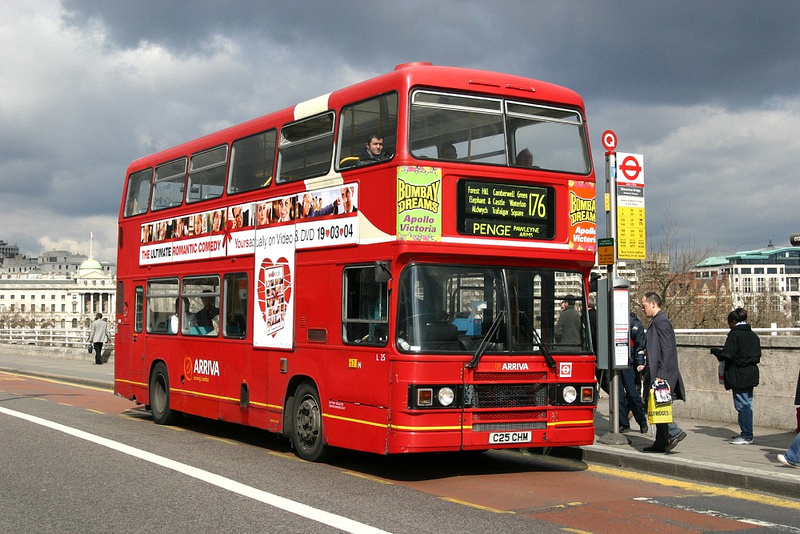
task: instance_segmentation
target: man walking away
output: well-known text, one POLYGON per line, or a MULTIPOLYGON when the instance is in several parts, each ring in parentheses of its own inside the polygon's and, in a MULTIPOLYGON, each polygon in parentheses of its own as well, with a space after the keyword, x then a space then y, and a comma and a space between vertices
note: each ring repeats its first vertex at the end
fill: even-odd
POLYGON ((102 318, 102 313, 97 312, 95 320, 92 323, 88 342, 93 344, 95 357, 95 363, 99 365, 103 363, 102 352, 103 343, 108 340, 107 327, 107 323, 102 318))
MULTIPOLYGON (((650 394, 652 383, 659 380, 665 380, 670 386, 673 398, 685 401, 685 387, 679 369, 676 338, 672 324, 661 309, 662 299, 656 292, 648 292, 642 298, 642 307, 645 315, 651 319, 650 325, 646 332, 646 348, 647 362, 646 391, 650 394)), ((644 448, 644 452, 663 453, 671 451, 676 445, 686 437, 685 433, 674 423, 656 423, 656 439, 652 446, 644 448)), ((646 366, 638 366, 640 372, 646 366)))

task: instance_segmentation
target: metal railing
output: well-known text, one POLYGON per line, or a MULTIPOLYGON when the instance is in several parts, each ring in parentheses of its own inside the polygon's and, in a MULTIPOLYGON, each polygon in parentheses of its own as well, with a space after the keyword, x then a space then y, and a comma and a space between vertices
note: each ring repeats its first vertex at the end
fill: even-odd
MULTIPOLYGON (((774 336, 779 334, 794 335, 800 334, 800 328, 796 327, 780 327, 775 326, 767 328, 752 328, 752 331, 757 334, 772 335, 774 336)), ((675 329, 676 334, 727 334, 730 330, 730 328, 723 328, 719 329, 675 329)))
MULTIPOLYGON (((5 344, 30 345, 61 347, 82 347, 86 345, 89 337, 90 328, 72 329, 40 328, 0 328, 0 343, 5 344)), ((110 341, 108 343, 113 347, 114 333, 109 332, 110 341)))

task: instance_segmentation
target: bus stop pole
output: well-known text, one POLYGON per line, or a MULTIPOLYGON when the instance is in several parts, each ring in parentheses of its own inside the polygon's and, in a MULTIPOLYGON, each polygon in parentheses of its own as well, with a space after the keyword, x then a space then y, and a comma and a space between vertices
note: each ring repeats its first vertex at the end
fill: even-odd
MULTIPOLYGON (((614 243, 614 260, 607 268, 607 282, 606 286, 607 294, 606 303, 608 307, 606 315, 607 320, 604 334, 607 340, 609 384, 609 432, 597 438, 602 444, 625 445, 629 442, 619 431, 618 401, 619 395, 617 373, 615 367, 614 297, 615 285, 617 278, 617 244, 614 243)), ((610 151, 606 153, 606 236, 613 239, 616 235, 616 152, 610 151)))

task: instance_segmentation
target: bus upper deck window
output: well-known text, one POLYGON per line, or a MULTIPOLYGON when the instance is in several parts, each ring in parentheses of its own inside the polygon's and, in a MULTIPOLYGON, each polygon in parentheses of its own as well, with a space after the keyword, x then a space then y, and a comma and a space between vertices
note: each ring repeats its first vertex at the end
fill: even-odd
POLYGON ((151 209, 155 211, 179 205, 182 203, 185 183, 186 165, 186 158, 182 158, 156 167, 151 204, 151 209))
POLYGON ((150 195, 152 171, 152 167, 129 175, 125 204, 124 216, 128 217, 146 212, 148 208, 150 195))
POLYGON ((232 148, 230 175, 228 183, 228 194, 248 191, 269 186, 273 178, 273 171, 277 134, 275 129, 234 141, 232 148))
POLYGON ((337 168, 346 168, 391 160, 396 150, 397 144, 397 114, 398 100, 397 93, 391 93, 354 104, 342 108, 337 149, 337 168), (367 143, 374 139, 379 139, 383 141, 382 153, 376 157, 372 157, 367 154, 367 143))
POLYGON ((221 196, 224 186, 228 149, 227 144, 219 147, 196 154, 191 156, 186 201, 189 203, 221 196))
POLYGON ((510 142, 509 153, 511 165, 578 174, 587 174, 591 169, 591 161, 585 137, 585 130, 582 118, 578 111, 525 103, 507 101, 506 106, 506 128, 510 142))
POLYGON ((319 115, 301 120, 283 127, 281 131, 278 165, 278 182, 281 183, 306 179, 311 177, 324 175, 328 172, 333 152, 333 131, 334 115, 331 111, 319 115))
POLYGON ((448 94, 429 91, 417 91, 412 97, 410 141, 412 154, 417 158, 447 160, 488 164, 506 164, 506 159, 502 104, 500 99, 465 95, 448 94))

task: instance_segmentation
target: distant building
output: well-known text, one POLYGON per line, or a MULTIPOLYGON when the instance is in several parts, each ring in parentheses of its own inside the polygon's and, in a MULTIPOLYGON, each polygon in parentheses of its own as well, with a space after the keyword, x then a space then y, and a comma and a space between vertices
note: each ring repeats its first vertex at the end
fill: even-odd
MULTIPOLYGON (((0 327, 11 326, 70 328, 86 328, 98 312, 110 318, 115 312, 116 285, 115 264, 104 265, 92 258, 62 251, 50 251, 37 258, 12 257, 6 258, 0 270, 0 327)), ((114 321, 109 318, 109 326, 113 329, 114 321)))
POLYGON ((8 258, 12 258, 19 255, 19 247, 16 245, 10 245, 6 242, 0 239, 0 266, 3 262, 3 259, 8 258))
MULTIPOLYGON (((72 278, 77 275, 82 263, 87 259, 86 255, 54 250, 46 252, 38 257, 28 257, 17 254, 12 257, 6 257, 0 267, 0 278, 6 279, 21 278, 72 278)), ((116 272, 116 264, 99 264, 102 271, 107 274, 114 276, 116 272)))
POLYGON ((769 307, 771 311, 783 314, 793 321, 800 321, 800 247, 776 247, 770 243, 766 248, 756 250, 740 252, 722 257, 713 257, 703 260, 693 271, 698 280, 719 280, 728 285, 733 307, 740 306, 747 308, 769 307))

